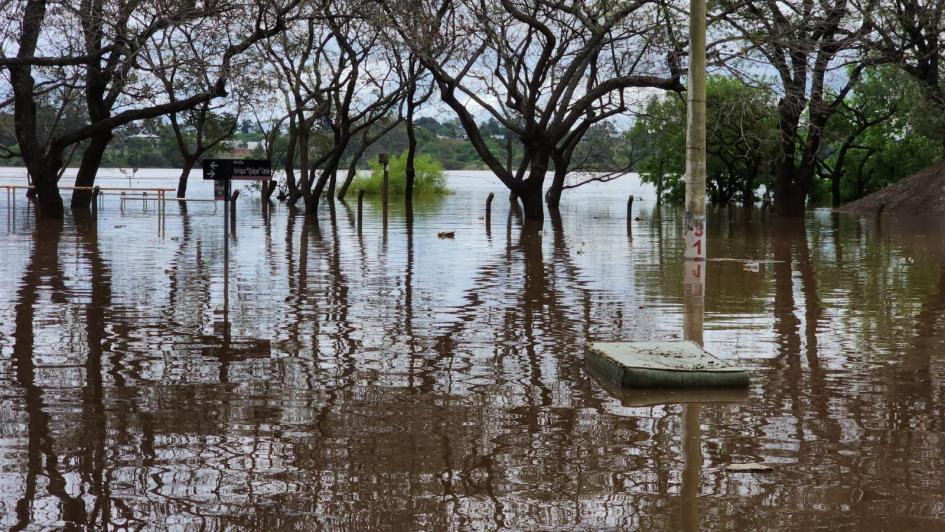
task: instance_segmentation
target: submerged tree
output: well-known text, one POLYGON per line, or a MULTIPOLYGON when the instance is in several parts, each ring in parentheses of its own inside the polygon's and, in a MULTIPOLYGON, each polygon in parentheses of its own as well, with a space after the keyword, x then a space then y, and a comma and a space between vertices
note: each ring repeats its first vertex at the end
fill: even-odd
MULTIPOLYGON (((79 3, 34 1, 5 3, 0 9, 10 23, 4 27, 2 49, 16 49, 16 57, 0 57, 0 64, 9 74, 11 97, 6 103, 13 108, 18 149, 31 176, 42 212, 46 216, 61 217, 64 209, 57 182, 68 151, 78 144, 85 143, 76 185, 91 186, 104 152, 116 128, 136 121, 191 109, 205 102, 225 95, 233 59, 261 39, 280 31, 288 14, 299 0, 257 2, 253 4, 226 1, 203 4, 157 2, 146 0, 117 3, 87 0, 79 3), (154 91, 149 77, 141 74, 141 55, 151 38, 160 34, 175 35, 181 28, 240 37, 217 40, 213 49, 187 59, 193 66, 211 72, 211 83, 186 98, 172 100, 162 91, 154 91), (46 135, 35 104, 35 96, 55 87, 82 87, 88 119, 73 127, 58 127, 46 135)), ((89 196, 81 193, 73 196, 73 207, 87 207, 89 196)))
MULTIPOLYGON (((762 185, 770 187, 778 133, 775 114, 771 104, 774 95, 765 87, 752 87, 731 79, 714 76, 707 81, 707 192, 712 202, 723 205, 740 200, 745 207, 754 204, 756 191, 762 185)), ((635 166, 643 181, 655 185, 658 204, 668 192, 671 201, 682 201, 684 192, 682 179, 685 168, 685 150, 686 104, 681 98, 671 96, 663 98, 652 97, 644 112, 636 117, 635 123, 626 136, 628 147, 637 159, 635 166)))
MULTIPOLYGON (((182 160, 176 197, 183 199, 186 195, 188 179, 193 168, 202 157, 233 136, 237 129, 243 109, 248 105, 252 90, 252 80, 246 75, 232 75, 228 87, 229 97, 226 102, 219 100, 206 100, 191 108, 170 113, 168 117, 182 160)), ((148 72, 155 77, 171 102, 199 93, 212 83, 210 73, 187 60, 188 56, 193 57, 200 56, 214 46, 209 42, 215 38, 212 34, 183 28, 178 31, 177 42, 170 41, 173 35, 164 34, 154 38, 143 56, 148 65, 148 72)), ((255 71, 254 66, 244 60, 231 66, 235 72, 255 71)))
POLYGON ((428 0, 419 3, 388 0, 382 3, 405 44, 411 48, 434 78, 442 100, 455 112, 474 147, 489 169, 520 199, 528 218, 539 219, 543 217, 542 196, 546 175, 553 165, 555 173, 548 197, 549 206, 556 209, 575 147, 590 127, 628 110, 630 103, 626 89, 644 87, 681 90, 680 48, 672 38, 663 37, 672 29, 672 19, 655 2, 611 3, 578 3, 543 0, 428 0), (475 115, 480 110, 491 116, 519 141, 523 154, 517 167, 487 143, 475 115))
POLYGON ((742 76, 749 80, 758 76, 757 61, 766 64, 777 74, 779 97, 777 105, 778 133, 778 156, 774 174, 775 206, 784 215, 803 215, 807 199, 813 185, 817 167, 817 157, 828 120, 858 81, 868 61, 863 52, 863 37, 869 28, 869 20, 858 16, 849 0, 795 0, 762 2, 735 0, 724 0, 716 5, 717 13, 713 16, 723 23, 718 30, 724 35, 714 51, 732 68, 742 68, 742 76), (741 48, 731 48, 731 35, 738 35, 741 48))
POLYGON ((896 65, 918 82, 929 105, 928 121, 935 124, 943 147, 945 147, 945 70, 945 2, 930 0, 884 0, 878 4, 867 3, 861 6, 860 15, 872 23, 868 44, 871 52, 879 55, 882 60, 896 65))
POLYGON ((777 118, 771 104, 775 97, 767 86, 754 87, 733 79, 715 76, 709 79, 707 90, 707 149, 708 157, 707 180, 709 197, 714 203, 725 205, 737 200, 747 207, 755 203, 755 192, 761 184, 770 189, 772 182, 772 170, 776 161, 776 148, 778 139, 777 118))
POLYGON ((637 114, 633 125, 625 136, 627 148, 631 154, 628 158, 637 159, 633 169, 639 173, 643 182, 652 184, 655 188, 657 205, 661 204, 667 192, 671 192, 675 201, 681 200, 681 181, 685 163, 685 102, 679 98, 670 96, 662 98, 653 95, 649 100, 643 112, 637 114))

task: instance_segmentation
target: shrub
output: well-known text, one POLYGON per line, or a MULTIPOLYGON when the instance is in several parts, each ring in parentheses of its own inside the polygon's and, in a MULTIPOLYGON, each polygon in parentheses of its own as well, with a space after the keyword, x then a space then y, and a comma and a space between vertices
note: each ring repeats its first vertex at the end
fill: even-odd
MULTIPOLYGON (((416 174, 414 184, 414 196, 449 194, 449 190, 446 186, 443 169, 441 164, 428 155, 416 154, 414 164, 416 174)), ((389 163, 389 195, 401 195, 405 194, 406 178, 406 150, 400 154, 392 156, 389 163)), ((359 176, 353 185, 353 190, 364 189, 367 194, 382 194, 383 180, 383 166, 375 159, 371 164, 371 174, 365 177, 359 176)))

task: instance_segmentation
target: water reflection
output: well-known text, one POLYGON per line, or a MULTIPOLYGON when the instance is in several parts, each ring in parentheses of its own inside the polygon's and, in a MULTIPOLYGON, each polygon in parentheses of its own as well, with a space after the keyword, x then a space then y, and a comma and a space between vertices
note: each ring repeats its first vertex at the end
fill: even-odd
POLYGON ((943 517, 942 390, 945 343, 945 243, 941 234, 905 226, 815 213, 803 225, 739 213, 712 221, 713 258, 765 260, 755 272, 732 260, 707 263, 701 331, 708 350, 757 368, 755 385, 733 405, 723 397, 684 407, 692 398, 612 394, 585 373, 583 351, 588 341, 679 338, 687 322, 679 212, 639 205, 628 227, 624 205, 605 196, 579 196, 538 228, 503 201, 493 204, 494 231, 483 230, 483 193, 462 190, 435 205, 389 206, 385 225, 382 206, 366 202, 362 224, 344 203, 314 220, 274 205, 239 203, 226 277, 221 214, 203 206, 168 205, 164 237, 155 237, 153 214, 106 204, 94 218, 49 225, 18 210, 16 230, 0 236, 0 405, 0 525, 16 529, 78 525, 93 527, 285 528, 314 526, 356 528, 755 528, 777 523, 834 528, 882 523, 890 527, 939 529, 943 517), (727 476, 721 466, 734 461, 764 461, 779 465, 772 477, 727 476), (455 231, 456 239, 437 239, 439 231, 455 231))

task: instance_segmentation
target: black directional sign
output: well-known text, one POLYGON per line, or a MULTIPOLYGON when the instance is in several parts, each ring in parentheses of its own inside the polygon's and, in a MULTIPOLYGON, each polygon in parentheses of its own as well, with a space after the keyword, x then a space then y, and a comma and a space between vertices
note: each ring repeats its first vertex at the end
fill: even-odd
POLYGON ((272 173, 270 160, 265 160, 245 159, 241 160, 227 159, 205 159, 202 161, 203 169, 203 178, 206 180, 223 179, 242 180, 270 180, 272 173))

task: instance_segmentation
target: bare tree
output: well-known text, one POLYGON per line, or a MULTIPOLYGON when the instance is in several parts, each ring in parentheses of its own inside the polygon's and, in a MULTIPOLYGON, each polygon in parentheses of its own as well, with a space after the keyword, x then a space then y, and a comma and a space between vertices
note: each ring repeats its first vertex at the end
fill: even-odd
POLYGON ((749 79, 758 74, 757 62, 769 65, 778 74, 780 97, 777 104, 779 136, 774 188, 776 209, 782 214, 798 216, 804 213, 817 168, 817 156, 828 120, 859 81, 862 72, 869 62, 863 52, 863 38, 869 27, 868 19, 857 17, 850 0, 792 0, 780 1, 722 0, 710 16, 721 23, 722 36, 714 52, 731 65, 739 66, 743 75, 749 79), (732 35, 739 37, 739 47, 732 47, 732 35))
MULTIPOLYGON (((177 191, 177 198, 186 198, 187 182, 190 174, 199 159, 233 135, 237 128, 242 111, 251 97, 251 80, 249 76, 232 74, 228 87, 229 97, 227 103, 216 100, 207 100, 190 109, 169 114, 169 120, 183 161, 177 191)), ((202 91, 213 82, 208 72, 187 59, 202 56, 212 49, 211 41, 216 37, 210 33, 181 27, 175 34, 164 33, 158 37, 154 37, 144 56, 146 71, 157 79, 167 98, 173 102, 202 91)), ((231 66, 235 72, 246 72, 255 70, 246 60, 231 66)))
POLYGON ((310 164, 308 182, 300 187, 308 213, 315 215, 319 200, 327 185, 332 191, 341 160, 351 142, 366 129, 401 113, 403 86, 397 76, 396 53, 386 46, 381 34, 371 23, 372 18, 363 16, 370 8, 372 3, 330 2, 324 6, 323 16, 333 38, 333 47, 324 51, 324 65, 328 74, 340 89, 315 98, 317 103, 327 105, 326 126, 331 136, 331 144, 310 164))
POLYGON ((327 75, 324 63, 328 49, 332 44, 332 35, 328 27, 321 19, 321 6, 317 6, 306 17, 289 26, 285 32, 274 35, 265 42, 266 57, 271 63, 288 111, 289 130, 285 165, 287 196, 290 204, 294 204, 302 196, 301 187, 305 187, 310 181, 309 172, 309 162, 311 131, 318 120, 323 120, 329 110, 327 93, 338 90, 338 80, 327 75), (297 182, 295 172, 297 158, 300 175, 297 182))
POLYGON ((400 35, 434 77, 442 100, 456 113, 477 152, 492 172, 522 201, 527 218, 543 218, 542 195, 546 173, 553 163, 556 171, 548 197, 549 206, 556 209, 575 147, 591 126, 628 110, 627 90, 633 88, 656 88, 680 91, 681 53, 673 39, 665 37, 671 20, 657 2, 643 0, 623 3, 580 3, 545 0, 426 0, 419 9, 416 2, 389 0, 382 2, 400 35), (513 167, 509 156, 503 165, 501 150, 487 144, 475 117, 479 109, 498 120, 521 143, 523 154, 517 167, 513 167))
MULTIPOLYGON (((288 143, 282 141, 283 135, 283 127, 289 119, 290 115, 280 102, 271 83, 267 90, 262 92, 269 97, 254 98, 249 104, 249 112, 258 131, 263 133, 263 150, 266 158, 274 163, 278 160, 287 156, 288 143)), ((268 202, 279 185, 277 179, 274 178, 262 186, 262 199, 268 202)))
POLYGON ((860 7, 860 15, 872 22, 869 44, 871 52, 878 53, 882 61, 896 64, 922 86, 936 116, 932 117, 939 129, 945 147, 945 80, 942 75, 945 62, 945 2, 922 0, 884 0, 876 4, 868 3, 860 7))
MULTIPOLYGON (((14 18, 15 30, 5 26, 3 50, 16 49, 15 57, 0 57, 0 65, 9 71, 15 120, 15 131, 20 152, 34 183, 41 211, 45 216, 62 217, 63 209, 58 183, 66 152, 74 145, 87 141, 77 181, 78 185, 90 185, 114 129, 131 122, 190 109, 225 94, 232 60, 256 42, 280 31, 299 0, 246 3, 224 1, 205 4, 175 3, 170 10, 165 2, 146 0, 108 4, 99 0, 86 0, 78 6, 71 2, 34 1, 9 3, 3 6, 4 14, 14 18), (191 59, 211 74, 212 83, 187 98, 171 100, 153 92, 148 82, 135 74, 139 69, 142 49, 152 36, 186 26, 219 32, 218 46, 210 55, 191 59), (61 127, 47 136, 41 135, 42 125, 34 99, 45 86, 62 82, 61 68, 68 68, 82 81, 88 116, 84 123, 70 128, 61 127), (76 26, 83 31, 77 37, 76 26)), ((82 195, 72 203, 78 207, 84 206, 82 195)))

